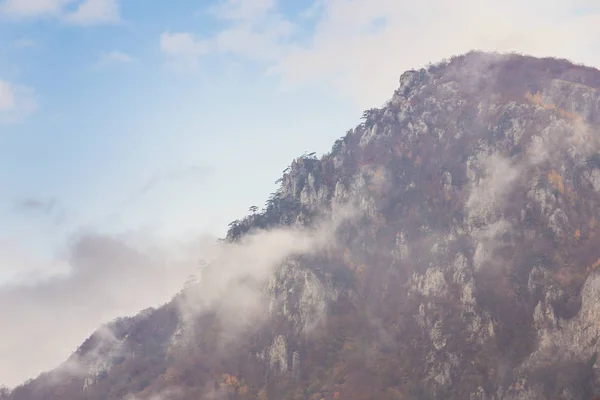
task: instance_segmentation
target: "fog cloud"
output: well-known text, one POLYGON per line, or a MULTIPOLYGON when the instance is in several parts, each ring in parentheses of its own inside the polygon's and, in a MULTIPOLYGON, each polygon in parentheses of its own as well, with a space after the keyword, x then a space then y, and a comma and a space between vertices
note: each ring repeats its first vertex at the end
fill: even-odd
MULTIPOLYGON (((216 238, 202 237, 187 241, 176 241, 150 237, 136 232, 112 236, 93 233, 81 233, 75 237, 61 261, 65 267, 62 273, 38 280, 33 277, 0 287, 0 323, 4 329, 0 346, 0 376, 7 385, 15 385, 43 371, 56 367, 70 355, 99 325, 115 318, 134 314, 145 308, 167 302, 182 289, 185 281, 192 275, 198 275, 198 281, 179 304, 184 317, 192 317, 209 310, 221 310, 223 316, 236 315, 236 319, 225 319, 229 329, 241 328, 258 316, 258 311, 263 309, 262 289, 276 267, 288 258, 298 254, 310 254, 335 244, 335 232, 340 222, 354 215, 352 209, 342 207, 336 214, 325 219, 316 229, 284 228, 250 234, 237 244, 217 242, 216 238), (198 273, 201 260, 207 260, 207 265, 198 273)), ((62 365, 65 373, 81 373, 82 364, 73 363, 62 365)))
MULTIPOLYGON (((199 255, 193 250, 195 242, 163 243, 156 239, 146 238, 136 234, 114 236, 86 233, 77 236, 70 245, 64 256, 50 263, 37 262, 37 267, 29 269, 44 271, 51 267, 57 272, 44 276, 28 275, 0 286, 0 324, 2 328, 2 339, 0 343, 0 378, 3 384, 14 385, 43 371, 53 368, 66 359, 100 324, 121 316, 129 315, 148 307, 168 301, 197 265, 199 255)), ((34 262, 21 255, 20 264, 34 262)))
POLYGON ((313 255, 337 245, 336 232, 340 224, 353 218, 357 215, 356 209, 348 204, 339 207, 335 213, 331 214, 314 228, 290 227, 258 232, 248 235, 239 243, 224 243, 214 244, 211 250, 206 252, 212 254, 208 265, 202 268, 197 284, 181 298, 179 305, 185 320, 191 321, 197 315, 208 310, 217 310, 229 333, 234 335, 241 329, 247 327, 249 322, 257 322, 260 317, 265 315, 267 307, 264 289, 269 279, 273 277, 276 268, 298 255, 313 255))

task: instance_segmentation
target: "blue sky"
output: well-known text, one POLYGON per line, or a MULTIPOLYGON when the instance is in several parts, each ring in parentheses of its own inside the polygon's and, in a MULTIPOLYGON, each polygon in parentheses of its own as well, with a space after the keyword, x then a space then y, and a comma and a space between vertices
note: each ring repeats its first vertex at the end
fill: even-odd
MULTIPOLYGON (((130 232, 144 232, 167 239, 186 238, 203 233, 222 236, 229 222, 244 215, 250 205, 262 205, 290 160, 306 151, 321 154, 329 150, 335 140, 358 123, 362 110, 382 104, 391 96, 403 71, 474 49, 522 52, 539 56, 557 56, 595 66, 600 66, 600 4, 595 0, 464 0, 460 1, 356 0, 0 0, 0 235, 0 295, 18 290, 15 275, 35 281, 45 276, 77 270, 66 256, 76 234, 87 231, 119 236, 130 232)), ((61 350, 41 360, 28 360, 23 369, 0 370, 0 381, 12 384, 64 358, 64 349, 55 343, 47 347, 61 350)), ((96 312, 86 325, 74 317, 64 325, 73 331, 72 347, 98 323, 138 307, 119 303, 119 307, 96 312)), ((22 327, 0 312, 0 326, 14 326, 14 341, 4 348, 18 349, 47 339, 20 341, 22 327)), ((152 303, 164 300, 152 292, 143 300, 152 303)), ((38 317, 33 306, 27 315, 34 322, 38 317)), ((0 359, 10 359, 1 346, 0 359)), ((43 298, 46 305, 54 304, 51 298, 43 298)))
POLYGON ((427 6, 409 7, 405 2, 352 0, 293 0, 148 1, 133 0, 3 0, 0 7, 0 92, 14 104, 0 108, 0 159, 2 163, 0 183, 4 195, 0 204, 3 226, 0 231, 5 238, 27 237, 28 248, 35 243, 49 255, 66 234, 81 228, 112 231, 145 228, 164 234, 179 234, 195 231, 222 235, 228 222, 242 215, 251 204, 261 205, 274 188, 273 183, 292 158, 306 151, 326 152, 334 141, 355 124, 363 108, 380 105, 392 94, 401 71, 475 48, 547 54, 564 53, 580 61, 596 62, 597 54, 588 53, 597 44, 591 31, 597 26, 592 2, 554 1, 523 6, 516 2, 475 2, 467 0, 448 10, 442 1, 431 0, 427 6), (56 200, 53 212, 15 212, 15 204, 28 198, 41 202, 56 200), (554 33, 557 17, 565 27, 560 36, 554 33), (139 190, 154 181, 153 189, 140 195, 139 190), (60 207, 61 223, 56 223, 54 214, 60 207), (431 27, 448 31, 442 38, 431 27))
MULTIPOLYGON (((20 237, 50 252, 60 245, 64 235, 82 227, 101 230, 121 230, 151 227, 161 233, 178 234, 192 231, 222 234, 228 222, 244 214, 251 204, 261 205, 275 187, 274 182, 292 158, 307 150, 323 152, 357 120, 358 108, 333 93, 314 87, 282 92, 276 79, 265 75, 265 64, 228 54, 210 56, 199 65, 190 67, 185 59, 178 65, 171 65, 160 46, 160 34, 191 29, 198 34, 212 35, 224 26, 207 13, 208 3, 184 1, 153 1, 151 8, 141 7, 141 1, 124 1, 120 6, 118 19, 77 24, 66 22, 60 17, 42 14, 5 17, 0 26, 1 49, 0 75, 4 81, 28 88, 23 101, 35 102, 35 109, 17 111, 1 127, 0 146, 2 199, 0 208, 4 223, 0 231, 6 238, 20 237), (51 213, 35 209, 15 211, 17 203, 31 199, 42 203, 56 200, 51 213), (139 193, 148 183, 153 185, 146 193, 139 193)), ((295 13, 299 4, 284 12, 295 13)))

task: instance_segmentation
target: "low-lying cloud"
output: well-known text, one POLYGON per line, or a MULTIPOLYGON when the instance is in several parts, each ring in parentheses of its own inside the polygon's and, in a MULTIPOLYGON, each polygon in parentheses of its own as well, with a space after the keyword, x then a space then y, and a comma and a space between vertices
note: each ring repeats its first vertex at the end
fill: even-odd
POLYGON ((3 384, 14 385, 56 366, 73 352, 79 344, 103 323, 118 317, 135 313, 142 309, 168 301, 198 264, 198 255, 192 251, 193 242, 166 244, 134 234, 117 237, 98 234, 82 234, 75 238, 62 258, 45 264, 41 263, 33 270, 56 269, 58 273, 42 277, 30 275, 0 286, 0 324, 3 328, 0 344, 0 379, 3 384))
POLYGON ((350 206, 346 205, 339 208, 337 212, 321 222, 316 228, 282 228, 266 231, 259 231, 244 237, 240 243, 219 243, 212 246, 212 258, 201 271, 197 283, 187 295, 182 297, 179 305, 185 320, 208 310, 219 310, 222 321, 229 331, 235 332, 246 327, 248 323, 256 321, 266 310, 264 291, 266 283, 273 275, 276 268, 294 256, 314 254, 337 245, 336 232, 340 223, 355 217, 356 211, 350 206))
MULTIPOLYGON (((350 208, 341 208, 335 215, 323 221, 317 229, 283 228, 251 234, 236 244, 218 242, 215 238, 203 237, 187 241, 170 241, 134 233, 112 236, 93 233, 82 233, 75 237, 61 260, 67 268, 62 273, 39 280, 34 277, 0 287, 0 323, 4 331, 0 343, 0 376, 4 384, 13 386, 44 371, 56 367, 70 355, 99 325, 115 318, 134 314, 150 306, 156 306, 168 301, 183 288, 183 284, 190 276, 198 273, 202 260, 206 260, 208 265, 202 269, 197 286, 180 304, 183 315, 191 317, 212 309, 224 311, 235 309, 235 315, 246 317, 225 321, 231 330, 242 327, 258 315, 263 305, 262 288, 276 268, 287 258, 299 254, 311 253, 335 244, 335 231, 340 222, 352 217, 353 213, 350 208)), ((70 365, 72 372, 81 366, 70 365)))

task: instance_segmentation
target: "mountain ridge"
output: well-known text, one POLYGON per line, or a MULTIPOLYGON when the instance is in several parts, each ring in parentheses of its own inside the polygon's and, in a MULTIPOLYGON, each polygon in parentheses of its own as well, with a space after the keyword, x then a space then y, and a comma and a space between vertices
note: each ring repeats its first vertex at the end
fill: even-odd
POLYGON ((460 399, 587 399, 600 392, 600 364, 596 364, 600 283, 597 271, 600 253, 595 244, 600 196, 600 142, 597 132, 600 122, 600 71, 561 60, 481 52, 473 52, 401 74, 398 88, 383 108, 364 111, 362 123, 335 142, 331 152, 319 158, 310 153, 293 161, 263 209, 231 223, 224 241, 228 249, 240 246, 244 261, 282 245, 279 237, 289 241, 311 237, 289 233, 313 226, 326 245, 315 249, 294 245, 264 261, 274 268, 250 268, 221 287, 223 299, 211 296, 211 306, 204 309, 209 285, 217 286, 219 268, 230 265, 226 261, 204 270, 200 279, 178 294, 172 302, 137 316, 120 320, 89 338, 72 357, 77 368, 63 367, 14 389, 7 400, 64 399, 181 399, 196 398, 283 399, 430 399, 442 397, 460 399), (324 235, 319 226, 342 212, 349 202, 355 211, 324 235), (185 325, 181 304, 204 304, 185 325), (248 294, 249 308, 239 311, 246 299, 228 299, 231 292, 248 294), (255 244, 261 241, 278 243, 268 248, 255 244))

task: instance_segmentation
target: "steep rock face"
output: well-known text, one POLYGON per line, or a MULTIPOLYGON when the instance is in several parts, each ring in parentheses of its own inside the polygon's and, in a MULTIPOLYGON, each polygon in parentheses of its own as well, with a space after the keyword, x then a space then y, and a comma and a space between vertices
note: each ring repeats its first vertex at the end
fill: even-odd
MULTIPOLYGON (((288 226, 309 226, 344 211, 347 203, 353 204, 357 214, 336 229, 336 243, 314 254, 287 258, 261 288, 265 301, 262 315, 233 338, 227 336, 227 321, 215 311, 205 311, 186 324, 175 303, 195 290, 193 285, 171 303, 123 326, 102 349, 104 365, 86 370, 83 376, 55 378, 52 384, 43 376, 15 390, 9 399, 119 399, 131 393, 141 398, 174 386, 179 390, 162 397, 184 399, 205 396, 246 399, 515 399, 588 399, 600 392, 600 365, 596 360, 600 322, 600 251, 597 247, 600 192, 600 71, 558 60, 482 53, 470 53, 430 67, 401 74, 399 87, 384 107, 365 111, 362 124, 337 141, 330 153, 319 159, 309 154, 293 161, 263 210, 231 224, 226 241, 237 242, 254 230, 288 226)), ((82 354, 94 354, 94 350, 81 348, 82 354)))

